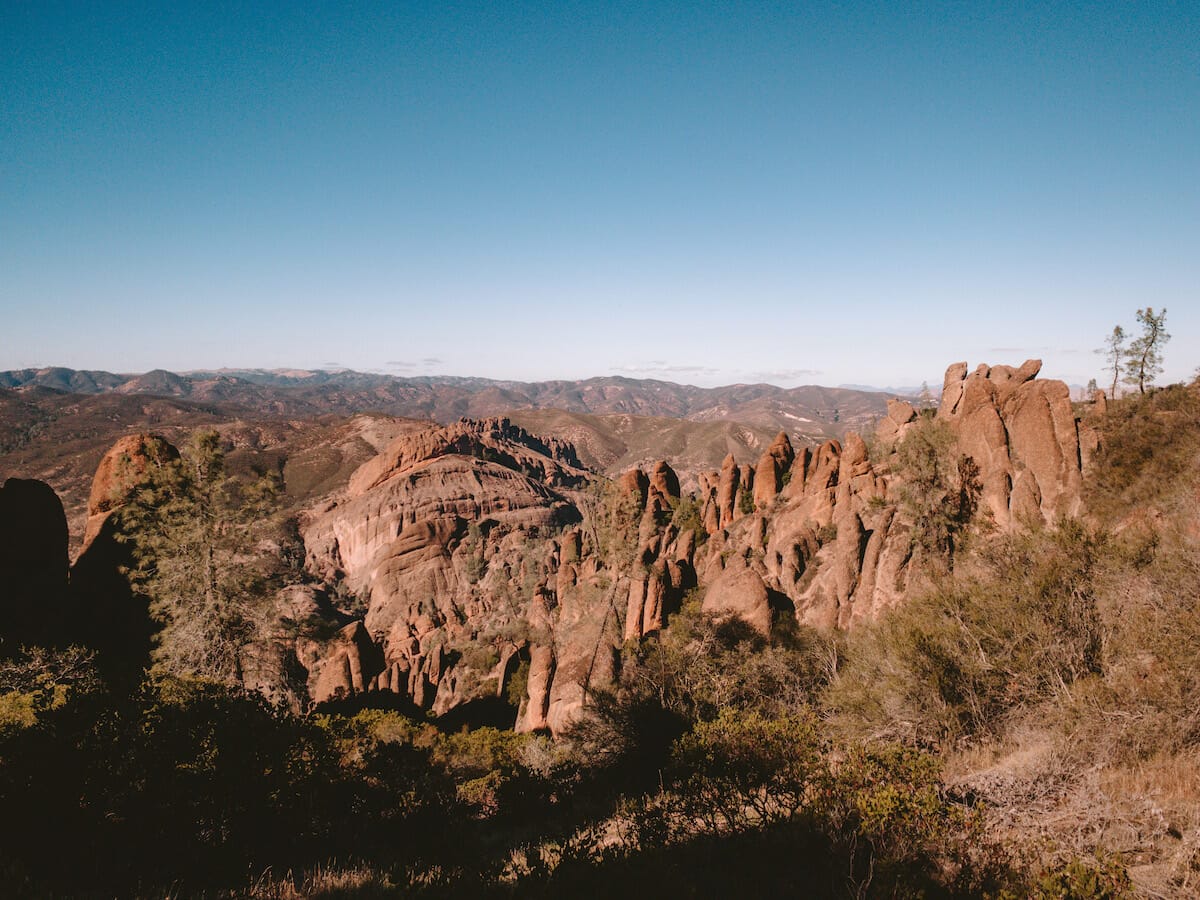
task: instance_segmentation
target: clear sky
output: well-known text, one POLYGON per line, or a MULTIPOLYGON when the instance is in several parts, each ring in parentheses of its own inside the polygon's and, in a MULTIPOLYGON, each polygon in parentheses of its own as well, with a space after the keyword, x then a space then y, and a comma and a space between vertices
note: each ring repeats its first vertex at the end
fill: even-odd
POLYGON ((731 382, 912 384, 939 381, 947 362, 1045 360, 1044 373, 1081 383, 1102 372, 1093 349, 1144 305, 1168 308, 1167 381, 1189 377, 1200 363, 1200 3, 600 3, 278 3, 69 3, 11 0, 0 5, 0 369, 47 365, 116 370, 344 366, 406 374, 455 374, 531 380, 625 374, 710 385, 731 382))

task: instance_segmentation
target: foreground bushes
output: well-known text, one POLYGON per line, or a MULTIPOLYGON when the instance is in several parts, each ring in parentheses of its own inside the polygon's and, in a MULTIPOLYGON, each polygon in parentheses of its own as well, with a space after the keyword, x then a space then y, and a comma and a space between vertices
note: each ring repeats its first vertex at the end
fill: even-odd
POLYGON ((997 540, 979 556, 973 571, 950 578, 886 616, 876 627, 854 637, 848 662, 829 694, 829 702, 845 727, 857 733, 883 733, 909 740, 940 742, 997 733, 1010 715, 1047 699, 1068 693, 1076 682, 1103 671, 1107 627, 1099 615, 1096 595, 1100 556, 1105 550, 1104 538, 1075 521, 1065 521, 1055 530, 1007 536, 997 540))

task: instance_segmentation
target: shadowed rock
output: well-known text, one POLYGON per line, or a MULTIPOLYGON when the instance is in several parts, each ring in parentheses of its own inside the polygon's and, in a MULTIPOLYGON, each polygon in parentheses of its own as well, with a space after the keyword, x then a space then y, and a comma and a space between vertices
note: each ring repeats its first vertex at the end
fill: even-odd
POLYGON ((63 506, 54 490, 43 481, 9 478, 0 489, 0 626, 5 652, 21 644, 53 646, 69 643, 73 617, 68 606, 68 530, 63 506))

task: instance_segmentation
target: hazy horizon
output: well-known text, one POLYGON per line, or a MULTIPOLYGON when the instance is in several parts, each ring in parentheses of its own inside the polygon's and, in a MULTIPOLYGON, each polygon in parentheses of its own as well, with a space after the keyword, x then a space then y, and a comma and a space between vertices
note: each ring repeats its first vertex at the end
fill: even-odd
MULTIPOLYGON (((105 373, 130 378, 161 371, 187 378, 208 375, 268 375, 299 378, 310 376, 343 374, 377 376, 397 379, 445 381, 478 381, 506 384, 582 383, 595 380, 616 379, 654 382, 710 390, 764 385, 784 390, 812 387, 826 389, 839 389, 892 394, 914 398, 926 387, 935 397, 941 393, 943 378, 927 379, 914 384, 891 383, 869 384, 858 382, 829 383, 814 381, 783 385, 773 382, 749 381, 702 384, 682 379, 614 374, 595 374, 574 379, 515 379, 449 372, 433 374, 406 374, 377 369, 356 369, 349 367, 306 368, 290 367, 204 367, 183 370, 157 369, 134 371, 122 371, 111 368, 79 369, 72 367, 50 365, 21 367, 14 369, 0 369, 0 372, 67 370, 77 372, 105 373)), ((1118 388, 1118 394, 1137 388, 1122 383, 1118 388)), ((1083 384, 1068 382, 1070 388, 1083 388, 1083 384)), ((1041 371, 1039 378, 1056 377, 1041 371)), ((970 371, 978 365, 967 361, 970 371)))
POLYGON ((247 12, 201 5, 7 5, 0 13, 0 369, 51 366, 133 372, 230 368, 326 368, 532 381, 623 375, 710 386, 736 383, 938 385, 949 362, 1012 364, 1041 357, 1045 377, 1106 381, 1096 350, 1116 323, 1135 333, 1137 308, 1168 308, 1165 382, 1190 378, 1200 359, 1200 7, 1167 4, 980 7, 750 3, 745 5, 552 4, 372 5, 337 11, 301 5, 247 12))

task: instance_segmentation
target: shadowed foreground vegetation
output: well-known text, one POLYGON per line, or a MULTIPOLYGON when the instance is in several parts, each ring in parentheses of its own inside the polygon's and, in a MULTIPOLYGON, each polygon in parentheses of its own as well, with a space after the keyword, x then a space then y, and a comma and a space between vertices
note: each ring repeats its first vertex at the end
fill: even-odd
POLYGON ((0 878, 12 896, 340 897, 595 896, 1045 897, 1188 896, 1200 888, 1200 590, 1200 530, 1195 511, 1200 414, 1194 390, 1180 387, 1118 402, 1098 427, 1104 448, 1089 474, 1091 517, 1025 533, 974 539, 908 603, 850 635, 824 635, 790 624, 767 639, 739 623, 712 621, 692 596, 663 633, 626 646, 619 683, 593 698, 591 715, 560 740, 487 728, 450 732, 394 711, 294 713, 217 684, 157 674, 128 695, 105 687, 84 650, 10 652, 0 670, 0 813, 12 826, 0 850, 0 878))

